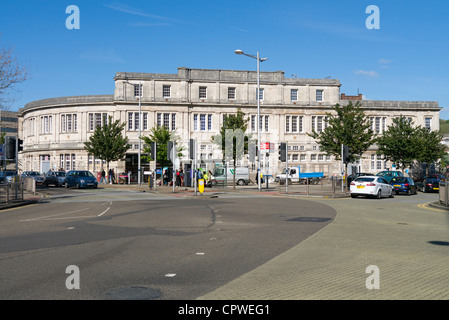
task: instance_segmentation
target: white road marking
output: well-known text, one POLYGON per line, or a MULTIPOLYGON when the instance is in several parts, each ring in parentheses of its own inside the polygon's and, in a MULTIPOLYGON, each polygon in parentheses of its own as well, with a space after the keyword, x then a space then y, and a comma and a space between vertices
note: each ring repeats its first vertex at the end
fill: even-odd
POLYGON ((174 277, 177 275, 174 273, 169 273, 164 276, 166 277, 174 277))
POLYGON ((63 213, 47 216, 30 219, 22 220, 20 220, 20 222, 29 221, 36 221, 48 219, 59 219, 57 218, 53 218, 59 216, 66 215, 78 212, 89 210, 91 208, 84 208, 86 209, 82 209, 69 212, 65 213, 63 213))
POLYGON ((110 210, 110 207, 107 208, 107 209, 98 215, 99 217, 103 215, 105 213, 110 210))

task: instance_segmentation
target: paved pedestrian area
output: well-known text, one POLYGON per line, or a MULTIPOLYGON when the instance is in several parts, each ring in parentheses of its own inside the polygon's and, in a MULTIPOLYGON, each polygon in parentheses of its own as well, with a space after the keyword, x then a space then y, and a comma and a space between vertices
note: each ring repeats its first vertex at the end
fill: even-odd
MULTIPOLYGON (((449 279, 448 275, 449 249, 449 219, 447 211, 420 207, 413 205, 402 210, 388 210, 387 202, 372 202, 372 206, 379 206, 374 215, 362 212, 357 201, 352 209, 342 205, 342 200, 320 200, 334 207, 337 211, 336 220, 298 245, 257 268, 199 299, 233 300, 237 299, 258 300, 310 300, 412 300, 416 299, 435 300, 449 298, 449 279), (367 268, 373 265, 378 269, 374 272, 370 268, 366 274, 367 268), (379 289, 367 289, 378 283, 379 289), (377 275, 377 281, 372 280, 377 275)), ((398 207, 404 207, 404 203, 398 203, 398 207)))

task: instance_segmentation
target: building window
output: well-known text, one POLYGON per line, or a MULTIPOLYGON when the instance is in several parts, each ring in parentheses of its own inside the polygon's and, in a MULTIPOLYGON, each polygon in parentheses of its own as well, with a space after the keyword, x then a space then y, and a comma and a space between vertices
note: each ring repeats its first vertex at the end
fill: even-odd
POLYGON ((168 113, 164 113, 163 116, 163 126, 167 129, 169 130, 170 126, 170 114, 168 113))
POLYGON ((176 130, 176 115, 177 114, 173 113, 171 115, 171 130, 174 131, 176 130))
POLYGON ((432 118, 428 117, 426 117, 425 120, 425 128, 429 130, 431 130, 431 124, 432 118))
POLYGON ((318 102, 322 102, 323 100, 323 96, 324 90, 316 90, 316 101, 318 102))
POLYGON ((107 113, 90 113, 88 114, 89 120, 89 131, 95 131, 96 127, 101 127, 107 123, 108 116, 107 113))
POLYGON ((143 130, 146 130, 144 131, 148 130, 148 112, 147 114, 146 112, 142 114, 143 118, 142 120, 143 122, 143 130))
POLYGON ((235 100, 236 98, 236 88, 234 87, 229 87, 228 90, 228 99, 231 100, 235 100))
POLYGON ((257 128, 256 130, 256 117, 258 116, 254 115, 251 115, 251 132, 256 132, 257 128))
POLYGON ((35 134, 35 122, 36 118, 30 118, 29 121, 29 134, 30 136, 34 136, 35 134))
POLYGON ((171 86, 169 85, 163 85, 163 98, 170 98, 171 96, 171 86))
POLYGON ((376 133, 380 134, 386 131, 386 117, 370 117, 370 121, 371 129, 376 133))
POLYGON ((48 134, 52 133, 52 116, 42 116, 41 119, 41 133, 44 134, 48 134))
POLYGON ((303 116, 286 116, 286 130, 287 134, 289 132, 294 133, 303 132, 303 116))
POLYGON ((212 131, 212 114, 209 114, 208 117, 208 131, 212 131))
POLYGON ((291 95, 290 95, 291 97, 291 101, 298 101, 298 89, 291 89, 291 93, 290 91, 291 95))
POLYGON ((200 87, 199 88, 199 98, 202 99, 206 99, 207 97, 207 87, 202 86, 200 87))
MULTIPOLYGON (((259 100, 264 100, 264 89, 262 88, 260 88, 259 95, 259 100)), ((257 98, 257 94, 258 90, 256 87, 256 100, 257 98)))
POLYGON ((298 161, 298 156, 300 155, 296 154, 293 154, 292 157, 292 161, 296 161, 294 162, 298 161))
POLYGON ((300 154, 300 161, 302 162, 306 161, 306 155, 304 154, 300 154))
POLYGON ((311 157, 311 161, 316 161, 317 159, 317 155, 316 154, 312 154, 311 157))
POLYGON ((157 126, 159 127, 163 125, 167 130, 172 131, 176 130, 176 114, 174 113, 157 113, 156 117, 157 119, 157 126))
POLYGON ((319 133, 323 131, 327 128, 328 123, 327 121, 327 117, 321 116, 312 116, 312 130, 319 133))
MULTIPOLYGON (((128 112, 128 131, 138 131, 139 129, 140 122, 139 112, 128 112)), ((143 130, 147 130, 148 128, 148 116, 146 112, 144 113, 142 113, 143 119, 143 128, 141 127, 140 129, 143 130)))
POLYGON ((212 114, 194 114, 194 131, 212 131, 212 114))
POLYGON ((142 84, 138 84, 134 85, 134 96, 137 97, 142 97, 142 84))

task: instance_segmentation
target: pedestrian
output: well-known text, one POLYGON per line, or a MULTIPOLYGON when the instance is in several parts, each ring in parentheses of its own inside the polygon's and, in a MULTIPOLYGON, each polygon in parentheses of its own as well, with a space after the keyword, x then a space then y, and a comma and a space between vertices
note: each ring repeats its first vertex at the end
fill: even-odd
POLYGON ((167 170, 164 170, 163 179, 163 184, 164 186, 168 185, 168 174, 167 170))
POLYGON ((182 169, 181 168, 180 173, 181 186, 184 186, 184 174, 182 169))
POLYGON ((180 173, 178 169, 176 169, 176 186, 179 187, 181 186, 181 180, 180 173))
POLYGON ((207 184, 209 187, 212 187, 212 173, 209 169, 208 175, 208 179, 207 184))
POLYGON ((106 181, 105 175, 106 176, 104 168, 103 170, 102 168, 101 177, 100 183, 103 184, 104 182, 104 184, 108 183, 106 181))
POLYGON ((115 173, 113 168, 112 171, 112 182, 113 184, 116 183, 115 178, 115 173))

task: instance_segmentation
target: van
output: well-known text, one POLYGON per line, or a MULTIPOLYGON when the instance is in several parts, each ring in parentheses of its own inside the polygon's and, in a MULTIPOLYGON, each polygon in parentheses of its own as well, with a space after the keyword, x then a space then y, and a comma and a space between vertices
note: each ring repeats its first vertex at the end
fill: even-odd
POLYGON ((237 185, 246 185, 250 183, 250 173, 249 168, 245 167, 237 167, 234 169, 233 167, 229 168, 225 171, 225 167, 219 167, 215 169, 212 180, 212 185, 214 186, 218 184, 224 184, 225 180, 227 181, 227 184, 233 184, 233 179, 234 171, 235 169, 235 180, 237 185))

